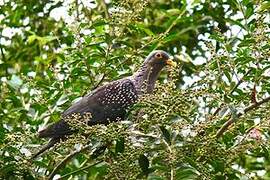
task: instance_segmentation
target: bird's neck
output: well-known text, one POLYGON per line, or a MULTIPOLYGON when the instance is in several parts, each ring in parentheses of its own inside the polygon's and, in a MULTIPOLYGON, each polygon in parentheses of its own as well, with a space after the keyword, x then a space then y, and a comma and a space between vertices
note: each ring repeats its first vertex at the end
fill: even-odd
POLYGON ((134 77, 136 90, 137 90, 139 94, 146 93, 152 93, 155 86, 155 83, 162 68, 158 66, 154 68, 154 67, 147 66, 147 64, 145 64, 133 75, 134 77))

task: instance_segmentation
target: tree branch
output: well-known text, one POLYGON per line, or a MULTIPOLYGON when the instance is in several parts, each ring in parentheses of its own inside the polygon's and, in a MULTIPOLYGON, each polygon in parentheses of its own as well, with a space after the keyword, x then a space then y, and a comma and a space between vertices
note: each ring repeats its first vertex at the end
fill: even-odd
POLYGON ((75 156, 80 153, 85 151, 89 149, 88 148, 91 146, 89 145, 88 145, 83 148, 70 154, 63 159, 53 170, 48 177, 49 180, 53 179, 54 175, 56 174, 59 169, 60 169, 69 161, 75 156))
POLYGON ((91 89, 92 91, 99 87, 104 80, 105 78, 105 76, 109 75, 104 73, 102 77, 98 83, 91 89))
POLYGON ((244 79, 252 70, 253 69, 249 69, 238 82, 233 88, 230 92, 229 94, 232 94, 244 80, 244 79))
POLYGON ((146 137, 155 138, 159 138, 159 136, 151 134, 146 134, 139 131, 129 131, 128 134, 132 134, 133 135, 146 137))
MULTIPOLYGON (((2 57, 2 59, 5 63, 6 59, 3 49, 3 45, 1 44, 0 44, 0 49, 2 57)), ((1 31, 0 38, 4 37, 2 35, 2 33, 1 31)))
POLYGON ((106 5, 105 0, 101 0, 100 2, 102 7, 103 7, 105 15, 105 17, 107 20, 110 16, 109 15, 107 4, 106 5))
POLYGON ((31 157, 32 161, 33 160, 41 154, 48 149, 49 149, 54 146, 54 145, 60 141, 60 139, 58 138, 52 138, 47 145, 46 145, 31 157))
POLYGON ((238 113, 236 117, 233 117, 231 116, 228 121, 226 121, 218 131, 216 134, 216 138, 222 137, 220 136, 224 134, 223 133, 227 130, 229 126, 233 123, 240 117, 244 114, 245 114, 250 111, 257 108, 261 105, 270 101, 270 96, 256 103, 252 104, 244 109, 243 113, 238 113))
POLYGON ((60 180, 66 178, 71 175, 75 174, 81 171, 83 171, 96 165, 104 161, 99 160, 101 161, 98 161, 94 163, 87 166, 83 167, 71 172, 66 174, 62 176, 60 176, 62 177, 57 180, 60 180))
MULTIPOLYGON (((251 105, 244 109, 244 113, 246 113, 260 106, 261 105, 270 101, 270 96, 256 103, 251 105)), ((242 115, 241 113, 240 115, 242 115)))
POLYGON ((0 48, 3 61, 5 62, 6 59, 5 56, 3 49, 1 44, 0 43, 0 48))
MULTIPOLYGON (((106 72, 106 70, 105 68, 105 72, 104 72, 102 77, 100 81, 91 89, 92 91, 99 87, 101 85, 105 78, 107 76, 111 73, 110 72, 106 72)), ((108 60, 109 60, 109 56, 111 49, 111 45, 108 45, 107 50, 106 48, 105 61, 105 66, 108 60)), ((117 68, 120 66, 115 67, 117 68)))
MULTIPOLYGON (((231 95, 244 81, 244 77, 246 77, 252 70, 253 69, 249 69, 238 82, 232 89, 229 93, 231 95)), ((218 107, 213 114, 212 117, 216 116, 222 108, 220 107, 218 107)))
MULTIPOLYGON (((186 11, 186 5, 184 5, 180 10, 180 12, 176 19, 174 20, 166 30, 166 31, 160 34, 156 37, 151 40, 140 48, 138 49, 141 50, 147 47, 151 44, 156 42, 160 42, 160 40, 161 40, 167 36, 170 31, 171 31, 173 27, 177 25, 178 21, 179 21, 186 11)), ((179 32, 178 35, 183 33, 191 29, 189 29, 188 27, 186 31, 185 29, 179 32)), ((155 47, 158 47, 160 43, 157 43, 159 44, 155 47)))
MULTIPOLYGON (((63 159, 53 170, 48 177, 49 180, 52 180, 54 176, 58 171, 60 169, 66 164, 75 156, 83 152, 87 151, 90 147, 90 145, 88 145, 86 146, 81 149, 70 154, 63 159)), ((92 153, 92 157, 96 157, 100 155, 100 154, 104 152, 104 150, 108 147, 105 145, 103 145, 99 147, 92 153)))

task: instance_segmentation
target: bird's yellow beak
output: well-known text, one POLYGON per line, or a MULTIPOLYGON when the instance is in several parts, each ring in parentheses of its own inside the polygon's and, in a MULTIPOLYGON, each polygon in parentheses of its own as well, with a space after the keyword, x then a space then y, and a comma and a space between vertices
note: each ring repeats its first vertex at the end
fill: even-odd
POLYGON ((177 65, 177 63, 171 59, 168 59, 166 62, 166 64, 171 66, 176 67, 177 65))

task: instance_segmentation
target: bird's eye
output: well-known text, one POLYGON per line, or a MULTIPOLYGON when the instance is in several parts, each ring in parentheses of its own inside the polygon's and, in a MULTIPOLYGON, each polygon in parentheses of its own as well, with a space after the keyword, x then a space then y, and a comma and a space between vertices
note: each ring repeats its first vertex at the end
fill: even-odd
POLYGON ((163 57, 162 56, 161 53, 158 53, 154 56, 159 59, 163 57))

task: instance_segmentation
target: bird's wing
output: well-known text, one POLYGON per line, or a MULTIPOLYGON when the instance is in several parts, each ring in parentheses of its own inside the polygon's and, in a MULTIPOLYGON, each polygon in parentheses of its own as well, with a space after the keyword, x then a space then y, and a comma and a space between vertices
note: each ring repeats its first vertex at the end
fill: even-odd
POLYGON ((65 119, 71 115, 76 114, 83 115, 89 112, 92 116, 87 123, 90 125, 101 124, 106 124, 117 119, 118 117, 121 118, 123 117, 126 111, 127 107, 135 103, 137 99, 137 93, 134 85, 131 80, 126 78, 127 79, 123 79, 116 81, 114 81, 99 88, 90 93, 74 104, 65 111, 64 111, 62 115, 62 119, 54 124, 39 132, 39 137, 43 137, 60 138, 73 133, 75 130, 71 129, 65 119))
POLYGON ((120 110, 125 109, 129 106, 133 104, 137 99, 137 93, 133 82, 130 79, 127 78, 115 81, 98 88, 92 92, 85 96, 80 100, 67 109, 63 114, 64 117, 70 115, 74 113, 79 113, 81 114, 89 112, 93 114, 93 119, 94 121, 98 119, 105 118, 111 118, 106 115, 107 114, 115 112, 117 113, 119 109, 120 110))

